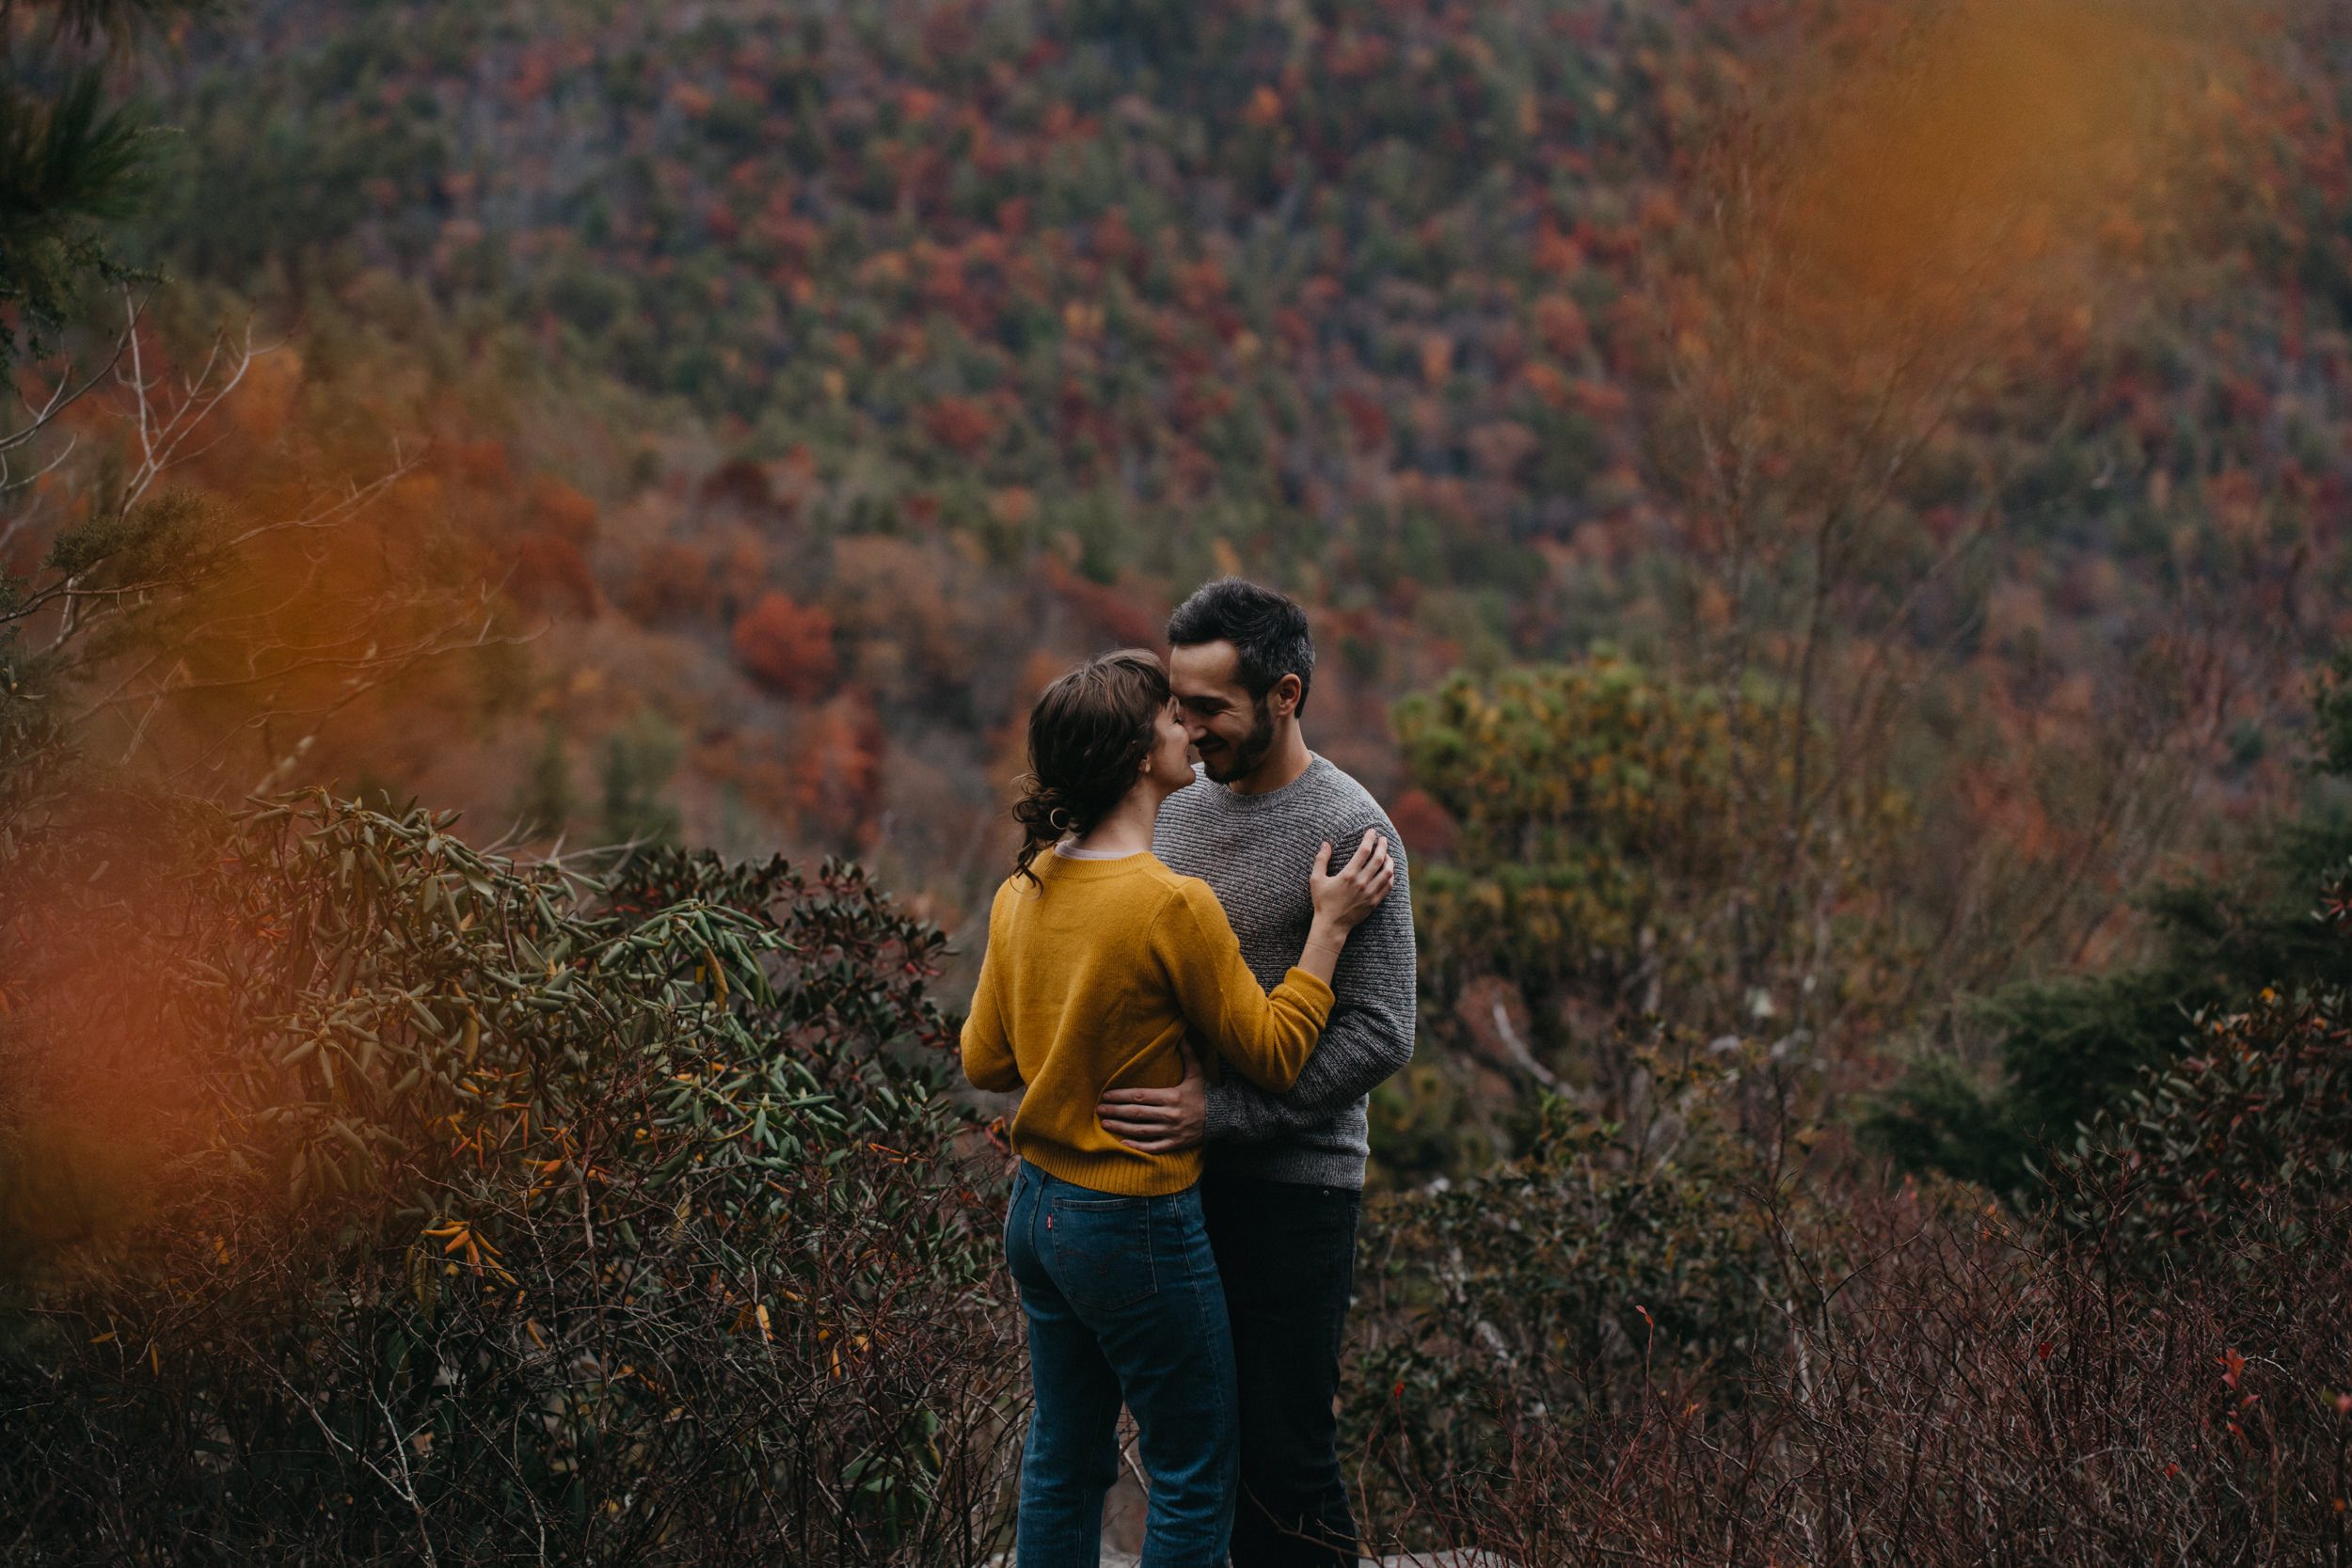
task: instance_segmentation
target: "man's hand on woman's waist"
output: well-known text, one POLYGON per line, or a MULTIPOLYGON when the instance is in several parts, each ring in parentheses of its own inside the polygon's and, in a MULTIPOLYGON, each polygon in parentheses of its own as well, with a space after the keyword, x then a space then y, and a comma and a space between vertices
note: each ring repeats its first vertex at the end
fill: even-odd
POLYGON ((1200 1061, 1187 1038, 1180 1044, 1185 1071, 1180 1085, 1166 1088, 1124 1088, 1105 1091, 1097 1103, 1097 1117, 1104 1130, 1130 1148, 1148 1154, 1168 1154, 1195 1148, 1203 1142, 1206 1119, 1205 1081, 1200 1061))

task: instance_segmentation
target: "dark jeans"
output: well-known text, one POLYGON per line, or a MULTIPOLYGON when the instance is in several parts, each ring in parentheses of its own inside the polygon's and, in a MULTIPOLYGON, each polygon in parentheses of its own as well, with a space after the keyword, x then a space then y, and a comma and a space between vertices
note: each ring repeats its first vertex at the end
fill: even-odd
POLYGON ((1269 1181, 1212 1172, 1200 1186, 1209 1234, 1226 1292, 1240 1392, 1240 1497, 1230 1546, 1233 1568, 1354 1564, 1359 1560, 1356 1525, 1336 1454, 1339 1357, 1351 1290, 1360 1195, 1351 1189, 1269 1181))
POLYGON ((1005 1234, 1009 1259, 1026 1317, 1036 1402, 1024 1454, 1016 1529, 1016 1568, 1097 1568, 1104 1499, 1119 1470, 1115 1426, 1122 1400, 1138 1424, 1138 1449, 1150 1485, 1141 1568, 1210 1568, 1224 1561, 1233 1520, 1236 1450, 1235 1371, 1223 1297, 1205 1229, 1198 1188, 1157 1197, 1120 1197, 1068 1183, 1024 1161, 1016 1177, 1005 1234))

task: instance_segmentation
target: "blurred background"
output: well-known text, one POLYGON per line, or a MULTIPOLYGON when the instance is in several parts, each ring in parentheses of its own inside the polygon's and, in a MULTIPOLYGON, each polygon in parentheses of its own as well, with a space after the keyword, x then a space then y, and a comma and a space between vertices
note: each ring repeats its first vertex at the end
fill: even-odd
MULTIPOLYGON (((1840 1062, 1975 1045, 1953 995, 2146 952, 2153 886, 2237 869, 2311 803, 2309 682, 2345 631, 2347 191, 2342 99, 2346 25, 2334 8, 1832 4, 1366 6, 153 5, 14 7, 27 87, 87 69, 147 167, 104 244, 135 278, 59 341, 102 367, 127 308, 156 399, 222 399, 154 483, 239 531, 337 508, 332 527, 269 534, 92 687, 89 747, 220 797, 304 784, 464 812, 468 832, 548 847, 668 838, 741 854, 850 855, 960 938, 1000 875, 1025 703, 1053 673, 1103 646, 1157 642, 1167 609, 1207 576, 1246 572, 1311 605, 1322 651, 1310 740, 1390 802, 1426 876, 1431 1023, 1469 1050, 1452 1078, 1518 1070, 1499 1026, 1572 1078, 1629 1006, 1683 1014, 1712 1035, 1769 1016, 1840 1062), (1495 697, 1539 663, 1580 672, 1535 696, 1495 697)), ((138 458, 114 375, 16 458, 60 465, 8 499, 16 568, 138 458)))

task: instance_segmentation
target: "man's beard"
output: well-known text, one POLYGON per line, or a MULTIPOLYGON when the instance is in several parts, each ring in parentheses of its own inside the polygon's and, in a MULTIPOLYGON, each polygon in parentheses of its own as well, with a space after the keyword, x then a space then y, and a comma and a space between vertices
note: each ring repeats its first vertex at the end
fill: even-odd
POLYGON ((1271 749, 1275 736, 1274 720, 1267 704, 1262 699, 1253 707, 1253 727, 1242 740, 1226 744, 1215 752, 1203 752, 1202 760, 1207 776, 1211 781, 1223 784, 1244 777, 1254 771, 1271 749))

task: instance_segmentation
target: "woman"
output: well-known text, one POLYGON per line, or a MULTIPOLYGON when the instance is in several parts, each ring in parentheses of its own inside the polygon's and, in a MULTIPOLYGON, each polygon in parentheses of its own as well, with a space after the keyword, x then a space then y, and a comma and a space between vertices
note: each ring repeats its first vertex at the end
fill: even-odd
POLYGON ((1205 881, 1175 875, 1151 853, 1152 828, 1164 800, 1193 782, 1185 735, 1162 666, 1150 653, 1131 649, 1098 657, 1048 688, 1028 720, 1029 773, 1015 816, 1026 831, 1014 871, 994 895, 984 963, 961 1041, 964 1074, 983 1090, 1025 1089, 1010 1128, 1019 1164, 1005 1240, 1027 1321, 1036 1401, 1022 1467, 1017 1568, 1092 1568, 1098 1561, 1103 1497, 1118 1472, 1115 1424, 1122 1401, 1135 1415, 1150 1489, 1143 1568, 1203 1568, 1224 1562, 1234 1509, 1236 1392, 1226 1309, 1199 1205, 1200 1150, 1146 1155, 1109 1136, 1093 1115, 1105 1088, 1176 1085, 1187 1033, 1255 1085, 1286 1091, 1308 1061, 1331 1005, 1330 974, 1348 932, 1385 897, 1394 879, 1386 843, 1370 832, 1340 873, 1327 874, 1328 843, 1308 869, 1314 915, 1297 963, 1270 995, 1254 979, 1225 914, 1205 881))

